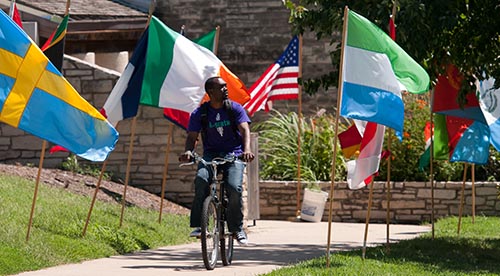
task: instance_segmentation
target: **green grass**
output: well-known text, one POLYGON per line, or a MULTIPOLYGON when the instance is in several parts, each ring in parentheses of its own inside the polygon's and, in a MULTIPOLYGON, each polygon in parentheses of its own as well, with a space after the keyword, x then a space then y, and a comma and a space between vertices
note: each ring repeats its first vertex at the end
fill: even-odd
POLYGON ((0 174, 0 275, 8 275, 26 271, 37 270, 46 267, 121 254, 139 250, 184 243, 194 241, 187 236, 190 230, 188 216, 183 216, 166 214, 162 215, 162 224, 158 223, 158 211, 149 210, 133 207, 125 208, 123 226, 119 227, 121 205, 96 201, 86 235, 82 238, 82 232, 90 206, 91 198, 74 194, 61 189, 40 184, 29 242, 26 242, 26 237, 35 183, 18 177, 5 176, 0 174))
POLYGON ((472 223, 471 217, 463 217, 460 236, 457 235, 458 217, 452 217, 439 220, 435 225, 435 239, 428 233, 416 239, 399 242, 390 246, 390 252, 386 253, 385 246, 381 246, 367 249, 365 261, 361 257, 361 250, 342 252, 333 252, 330 256, 330 268, 326 269, 326 257, 319 258, 303 262, 295 266, 276 270, 266 275, 276 276, 287 275, 404 275, 500 275, 500 217, 475 217, 475 224, 472 223))

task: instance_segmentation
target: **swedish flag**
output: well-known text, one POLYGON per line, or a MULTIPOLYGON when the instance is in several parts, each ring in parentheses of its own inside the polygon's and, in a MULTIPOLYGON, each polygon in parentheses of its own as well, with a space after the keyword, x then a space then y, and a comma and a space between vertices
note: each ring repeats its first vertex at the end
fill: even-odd
POLYGON ((0 121, 61 146, 82 157, 92 161, 103 161, 113 149, 118 139, 118 133, 113 127, 97 110, 78 94, 78 93, 31 40, 4 12, 0 10, 0 121))

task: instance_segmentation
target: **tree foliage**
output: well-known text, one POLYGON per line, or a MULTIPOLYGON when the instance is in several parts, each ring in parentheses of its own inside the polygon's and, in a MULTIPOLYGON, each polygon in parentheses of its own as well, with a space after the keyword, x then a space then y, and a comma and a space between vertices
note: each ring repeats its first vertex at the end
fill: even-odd
MULTIPOLYGON (((436 80, 437 76, 444 71, 445 64, 455 64, 465 76, 458 101, 464 104, 466 93, 475 91, 475 76, 479 79, 493 77, 497 80, 496 87, 500 86, 500 2, 493 0, 443 0, 439 1, 431 0, 386 0, 342 1, 320 0, 301 0, 296 4, 290 0, 283 0, 286 7, 291 11, 290 20, 295 34, 311 31, 316 34, 317 39, 329 38, 332 44, 340 42, 343 20, 343 15, 345 6, 361 14, 384 30, 388 30, 388 22, 394 6, 396 7, 395 20, 396 24, 397 42, 403 49, 426 69, 432 80, 436 80)), ((314 93, 320 87, 326 88, 337 85, 338 79, 336 71, 317 78, 304 81, 305 92, 314 93)), ((333 65, 337 70, 340 62, 340 47, 330 53, 333 65)))

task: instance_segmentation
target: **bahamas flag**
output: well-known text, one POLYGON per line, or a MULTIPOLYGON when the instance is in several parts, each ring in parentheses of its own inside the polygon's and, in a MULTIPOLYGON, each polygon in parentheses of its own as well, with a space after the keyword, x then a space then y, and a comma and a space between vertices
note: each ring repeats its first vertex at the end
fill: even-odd
MULTIPOLYGON (((190 113, 185 111, 180 110, 171 108, 164 108, 164 117, 178 126, 186 130, 188 125, 190 113)), ((216 40, 217 28, 208 33, 194 40, 193 41, 197 44, 202 46, 206 48, 212 52, 216 49, 216 40)), ((204 100, 207 100, 207 95, 204 100)))
POLYGON ((156 107, 170 108, 190 113, 199 106, 205 94, 204 83, 210 77, 219 76, 226 81, 229 92, 229 98, 243 105, 250 97, 243 82, 235 75, 208 49, 193 42, 165 25, 153 15, 149 27, 145 69, 140 103, 156 107))
POLYGON ((0 121, 66 148, 82 157, 92 161, 103 161, 114 148, 118 138, 118 133, 101 114, 84 99, 78 93, 23 31, 2 11, 0 15, 0 121))
POLYGON ((429 76, 421 66, 414 60, 382 30, 365 18, 354 12, 349 10, 347 23, 347 32, 344 36, 344 51, 342 68, 343 72, 342 96, 340 114, 345 117, 378 123, 393 128, 399 133, 403 132, 404 109, 401 91, 405 90, 412 93, 423 93, 428 91, 429 83, 429 76))

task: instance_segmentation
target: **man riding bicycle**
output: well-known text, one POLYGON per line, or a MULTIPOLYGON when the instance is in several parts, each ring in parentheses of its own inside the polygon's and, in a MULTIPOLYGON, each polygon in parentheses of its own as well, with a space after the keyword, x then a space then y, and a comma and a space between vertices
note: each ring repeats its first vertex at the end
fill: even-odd
MULTIPOLYGON (((237 156, 244 162, 239 160, 222 165, 223 178, 228 196, 227 219, 229 231, 234 235, 239 244, 246 244, 248 239, 243 227, 243 218, 242 185, 245 162, 250 162, 254 159, 254 155, 250 150, 250 131, 249 126, 250 120, 244 108, 239 104, 228 99, 228 92, 225 81, 219 77, 211 77, 205 83, 205 90, 210 98, 209 102, 202 105, 191 113, 185 145, 185 152, 179 156, 179 161, 185 162, 190 160, 200 133, 202 134, 203 148, 203 159, 210 161, 216 157, 224 157, 231 153, 237 156)), ((195 180, 195 194, 191 210, 190 226, 196 228, 191 232, 190 237, 199 237, 201 233, 200 225, 203 201, 209 194, 209 183, 212 171, 199 162, 195 180)))

